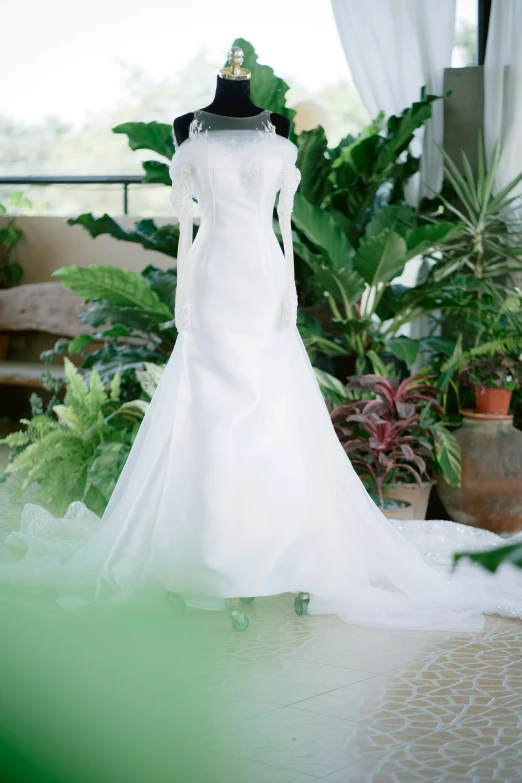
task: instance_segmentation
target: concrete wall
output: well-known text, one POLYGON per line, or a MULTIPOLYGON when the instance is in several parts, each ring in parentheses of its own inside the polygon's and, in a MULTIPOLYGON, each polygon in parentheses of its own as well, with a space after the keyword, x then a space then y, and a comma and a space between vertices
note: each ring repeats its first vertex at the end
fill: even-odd
MULTIPOLYGON (((119 267, 140 271, 148 265, 153 264, 164 269, 175 265, 175 260, 163 254, 146 250, 141 245, 116 240, 106 234, 93 239, 82 226, 68 226, 64 217, 27 217, 16 218, 17 224, 23 232, 24 236, 17 246, 12 257, 22 265, 24 272, 23 283, 47 282, 52 279, 51 274, 58 268, 71 265, 86 267, 90 264, 109 264, 119 267)), ((116 221, 126 228, 131 228, 137 219, 129 216, 115 218, 116 221)), ((166 218, 157 218, 156 225, 164 225, 173 221, 166 218)), ((0 226, 5 224, 6 218, 0 218, 0 226)))
POLYGON ((461 169, 461 150, 466 154, 475 173, 477 164, 479 131, 483 129, 484 106, 483 66, 474 66, 463 68, 450 68, 445 70, 444 77, 444 92, 451 91, 451 95, 445 99, 445 115, 444 148, 461 169))

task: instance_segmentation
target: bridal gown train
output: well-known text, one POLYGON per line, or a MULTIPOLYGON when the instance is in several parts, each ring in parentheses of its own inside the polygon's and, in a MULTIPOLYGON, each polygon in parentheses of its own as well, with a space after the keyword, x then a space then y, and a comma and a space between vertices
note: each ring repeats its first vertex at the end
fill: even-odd
POLYGON ((179 337, 101 523, 81 504, 73 504, 64 520, 54 521, 43 508, 26 505, 20 530, 7 538, 7 545, 25 547, 24 557, 0 562, 0 583, 52 587, 64 606, 104 598, 131 599, 146 589, 182 593, 188 602, 206 608, 222 607, 224 597, 269 595, 304 590, 311 594, 309 613, 335 613, 347 622, 392 627, 479 629, 485 613, 522 615, 522 578, 507 568, 494 578, 469 564, 450 576, 444 557, 459 549, 485 548, 502 542, 494 535, 448 523, 404 523, 400 532, 371 501, 337 438, 296 325, 296 302, 290 215, 299 177, 296 145, 275 133, 268 111, 249 119, 220 118, 206 112, 197 112, 188 139, 175 151, 170 169, 173 184, 171 198, 181 225, 175 314, 179 337), (279 190, 278 211, 284 247, 283 254, 273 230, 273 207, 279 190), (193 195, 200 206, 200 228, 193 243, 193 195), (429 549, 434 564, 424 562, 429 549))

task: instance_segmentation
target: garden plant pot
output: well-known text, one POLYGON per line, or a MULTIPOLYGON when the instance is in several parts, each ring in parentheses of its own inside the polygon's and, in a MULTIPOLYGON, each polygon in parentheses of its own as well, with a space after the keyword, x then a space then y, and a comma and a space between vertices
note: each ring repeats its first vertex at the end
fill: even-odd
POLYGON ((512 394, 512 389, 498 388, 482 386, 474 386, 476 406, 477 412, 483 414, 507 415, 509 410, 512 394))
POLYGON ((387 519, 400 520, 410 520, 415 518, 412 504, 402 498, 393 498, 393 500, 403 503, 400 507, 392 508, 386 507, 381 507, 381 511, 387 519))
POLYGON ((450 487, 440 476, 437 481, 437 491, 451 519, 457 522, 489 530, 498 534, 512 533, 522 529, 522 432, 513 427, 513 417, 505 415, 487 415, 472 411, 462 411, 463 426, 454 432, 460 446, 462 455, 462 478, 461 487, 450 487))
POLYGON ((385 498, 396 500, 403 500, 411 504, 412 510, 412 516, 407 518, 425 520, 430 495, 432 487, 436 482, 432 479, 421 483, 397 483, 383 489, 383 494, 385 498))

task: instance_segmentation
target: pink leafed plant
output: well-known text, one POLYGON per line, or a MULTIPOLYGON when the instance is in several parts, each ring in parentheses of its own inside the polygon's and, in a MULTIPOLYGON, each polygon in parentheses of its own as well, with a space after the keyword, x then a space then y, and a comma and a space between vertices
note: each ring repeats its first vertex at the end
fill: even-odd
POLYGON ((426 459, 433 460, 432 433, 424 424, 423 412, 427 406, 443 416, 443 409, 434 397, 440 391, 428 383, 422 376, 410 377, 399 383, 397 379, 387 379, 374 374, 351 377, 346 389, 372 393, 373 398, 349 401, 332 410, 331 418, 342 446, 361 477, 370 479, 375 486, 380 504, 384 507, 383 486, 394 480, 402 479, 421 483, 427 471, 426 459))

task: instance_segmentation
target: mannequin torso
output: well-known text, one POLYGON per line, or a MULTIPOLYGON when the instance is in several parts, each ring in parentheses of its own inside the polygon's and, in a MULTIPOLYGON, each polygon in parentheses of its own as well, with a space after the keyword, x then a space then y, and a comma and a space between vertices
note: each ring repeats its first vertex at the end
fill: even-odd
MULTIPOLYGON (((218 76, 215 96, 213 100, 204 110, 209 113, 226 117, 235 117, 239 118, 252 117, 262 113, 265 110, 257 106, 251 101, 250 86, 250 81, 236 81, 224 79, 218 76)), ((174 134, 178 146, 188 138, 190 125, 194 117, 194 113, 190 112, 175 119, 173 123, 174 134)), ((278 135, 288 138, 290 130, 290 121, 287 117, 272 111, 270 118, 278 135)))

